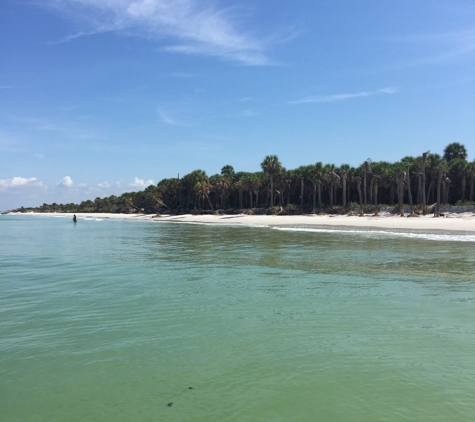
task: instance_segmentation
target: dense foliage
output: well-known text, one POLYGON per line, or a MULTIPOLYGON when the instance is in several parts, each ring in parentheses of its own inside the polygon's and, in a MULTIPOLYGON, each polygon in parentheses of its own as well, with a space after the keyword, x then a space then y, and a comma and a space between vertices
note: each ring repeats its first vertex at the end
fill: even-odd
POLYGON ((473 203, 475 168, 475 161, 468 162, 466 148, 458 143, 452 143, 445 148, 443 156, 428 152, 418 157, 407 156, 395 163, 366 161, 356 168, 346 164, 337 167, 332 164, 323 164, 319 162, 289 170, 283 167, 276 155, 267 156, 261 164, 262 172, 236 172, 231 165, 224 166, 219 174, 209 176, 202 170, 196 170, 180 178, 163 179, 156 186, 152 185, 142 191, 84 201, 79 204, 46 204, 34 210, 45 212, 161 212, 210 211, 223 210, 228 212, 238 209, 274 209, 278 207, 281 212, 316 212, 341 210, 345 212, 370 208, 376 212, 379 204, 395 205, 397 212, 404 214, 404 204, 408 204, 411 212, 426 212, 429 204, 458 204, 473 203))

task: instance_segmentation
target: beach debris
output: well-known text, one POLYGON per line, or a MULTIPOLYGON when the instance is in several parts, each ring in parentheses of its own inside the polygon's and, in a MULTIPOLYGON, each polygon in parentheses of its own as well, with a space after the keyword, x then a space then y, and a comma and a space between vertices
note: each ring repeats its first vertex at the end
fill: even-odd
POLYGON ((171 407, 173 404, 173 402, 170 402, 166 404, 168 405, 166 406, 171 407))

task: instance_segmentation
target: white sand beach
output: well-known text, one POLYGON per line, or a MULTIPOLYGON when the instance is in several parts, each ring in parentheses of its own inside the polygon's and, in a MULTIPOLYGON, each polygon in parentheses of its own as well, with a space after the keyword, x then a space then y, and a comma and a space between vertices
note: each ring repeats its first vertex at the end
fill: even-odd
MULTIPOLYGON (((396 216, 389 214, 376 217, 369 214, 363 216, 331 215, 294 215, 290 216, 270 215, 250 215, 244 214, 222 215, 193 215, 189 214, 179 215, 166 215, 156 216, 152 214, 123 214, 101 213, 76 213, 78 219, 112 219, 145 220, 152 222, 194 223, 257 226, 280 226, 303 227, 313 226, 334 227, 351 227, 366 230, 376 229, 414 231, 452 231, 475 232, 475 213, 471 212, 464 213, 446 213, 444 217, 434 218, 433 214, 412 218, 396 216)), ((31 215, 54 216, 62 216, 72 218, 72 214, 66 213, 27 213, 31 215)))

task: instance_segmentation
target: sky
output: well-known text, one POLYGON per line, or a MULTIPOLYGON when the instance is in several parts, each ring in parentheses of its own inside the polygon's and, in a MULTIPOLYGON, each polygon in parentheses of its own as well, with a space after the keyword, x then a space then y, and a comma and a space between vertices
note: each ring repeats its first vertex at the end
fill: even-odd
POLYGON ((232 165, 236 171, 258 171, 265 155, 276 154, 286 169, 320 162, 358 166, 367 159, 393 161, 429 150, 441 154, 448 143, 459 142, 466 146, 471 161, 475 158, 475 2, 471 0, 324 0, 239 0, 231 1, 162 0, 0 0, 0 210, 51 203, 68 203, 140 190, 153 183, 200 169, 213 176, 225 165, 232 165))

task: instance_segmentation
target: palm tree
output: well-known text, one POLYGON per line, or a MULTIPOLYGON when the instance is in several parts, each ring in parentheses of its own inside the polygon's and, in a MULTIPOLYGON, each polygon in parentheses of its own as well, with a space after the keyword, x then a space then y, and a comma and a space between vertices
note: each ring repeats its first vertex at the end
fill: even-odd
POLYGON ((342 198, 343 212, 346 213, 346 190, 347 176, 347 172, 344 168, 343 170, 340 170, 340 178, 342 182, 342 190, 343 190, 342 194, 342 198))
POLYGON ((162 200, 159 189, 154 185, 149 185, 144 191, 144 207, 147 209, 154 209, 157 207, 161 207, 166 206, 162 200))
POLYGON ((354 179, 356 183, 357 187, 358 194, 359 198, 360 208, 360 216, 362 216, 364 215, 363 208, 363 199, 361 190, 361 186, 362 178, 359 176, 355 176, 354 179))
POLYGON ((465 160, 467 157, 467 151, 464 145, 463 145, 459 143, 456 142, 448 144, 444 150, 444 159, 448 162, 449 162, 454 159, 461 159, 465 160))
POLYGON ((281 200, 282 204, 284 204, 284 200, 285 192, 287 195, 287 206, 291 205, 290 204, 290 198, 292 191, 292 183, 295 177, 295 171, 291 170, 287 170, 284 168, 281 173, 280 175, 281 193, 281 200))
POLYGON ((308 166, 300 166, 295 172, 299 179, 300 183, 300 213, 303 214, 304 205, 305 179, 309 179, 312 171, 312 166, 310 165, 306 165, 308 166))
POLYGON ((410 216, 415 216, 411 189, 410 172, 410 166, 408 165, 406 165, 406 181, 408 193, 408 198, 410 209, 410 216))
POLYGON ((381 181, 381 176, 374 174, 372 174, 372 179, 373 183, 374 195, 373 193, 374 199, 374 216, 378 216, 379 215, 378 204, 378 186, 380 179, 381 181))
POLYGON ((329 186, 329 204, 331 209, 336 202, 336 188, 341 178, 335 172, 336 168, 334 164, 326 164, 323 169, 324 176, 329 186))
POLYGON ((473 162, 469 163, 470 179, 470 186, 469 201, 472 202, 473 202, 474 193, 475 177, 475 159, 473 162))
POLYGON ((421 171, 422 175, 421 177, 421 181, 422 197, 421 195, 422 202, 421 206, 422 210, 422 213, 425 215, 427 211, 427 207, 426 188, 426 163, 427 155, 429 151, 422 153, 422 166, 421 171))
POLYGON ((318 196, 319 212, 323 211, 322 210, 321 195, 321 184, 323 176, 323 166, 322 162, 318 162, 314 165, 310 166, 308 177, 312 183, 313 187, 313 213, 316 214, 316 202, 317 190, 318 192, 318 196))
POLYGON ((397 183, 398 203, 398 210, 399 213, 403 218, 404 214, 404 207, 403 203, 404 189, 404 181, 406 177, 406 173, 402 171, 398 168, 397 171, 396 179, 397 183))
POLYGON ((209 193, 209 180, 207 175, 205 171, 198 169, 188 174, 183 177, 183 182, 187 193, 188 199, 188 203, 192 203, 194 208, 196 208, 197 203, 200 199, 200 195, 203 195, 203 192, 207 190, 209 193))
POLYGON ((275 176, 281 173, 282 169, 282 165, 277 156, 278 155, 267 155, 261 164, 262 170, 268 175, 270 180, 271 200, 271 206, 274 206, 274 184, 273 184, 275 176))
POLYGON ((439 167, 445 165, 444 170, 446 166, 446 162, 440 154, 431 153, 427 155, 427 162, 429 170, 430 182, 427 191, 428 192, 426 197, 428 201, 429 200, 434 201, 434 188, 437 188, 438 179, 439 167))
POLYGON ((436 207, 434 211, 434 216, 439 218, 440 214, 441 194, 442 185, 446 178, 446 173, 448 169, 448 166, 446 162, 440 155, 436 154, 432 154, 428 157, 431 164, 431 183, 432 189, 434 184, 436 184, 436 207))
POLYGON ((250 180, 251 182, 252 190, 255 196, 255 207, 258 208, 259 206, 259 192, 263 183, 264 178, 264 174, 261 172, 254 172, 256 173, 252 173, 250 180))
POLYGON ((226 197, 231 185, 230 181, 228 180, 227 176, 223 175, 215 175, 215 177, 213 178, 209 178, 211 183, 211 179, 214 179, 212 183, 217 195, 220 199, 221 204, 221 208, 226 208, 226 197))
POLYGON ((238 172, 235 176, 235 181, 233 185, 234 189, 238 190, 239 200, 239 208, 243 210, 243 191, 245 187, 244 182, 244 172, 238 172))
POLYGON ((234 178, 235 172, 233 166, 230 165, 226 165, 222 167, 221 171, 221 175, 226 177, 228 180, 232 180, 234 178))
POLYGON ((466 185, 466 181, 468 173, 469 173, 470 169, 469 163, 464 159, 460 158, 454 158, 449 163, 450 169, 450 173, 452 176, 453 180, 456 180, 460 181, 459 185, 460 189, 459 193, 462 204, 465 202, 466 185))
POLYGON ((442 166, 439 166, 438 169, 437 189, 437 197, 436 208, 434 214, 435 217, 440 217, 441 188, 442 176, 443 171, 442 166))
POLYGON ((363 187, 364 201, 364 205, 367 205, 367 174, 370 173, 371 173, 371 160, 369 157, 363 164, 364 177, 363 178, 363 187))

